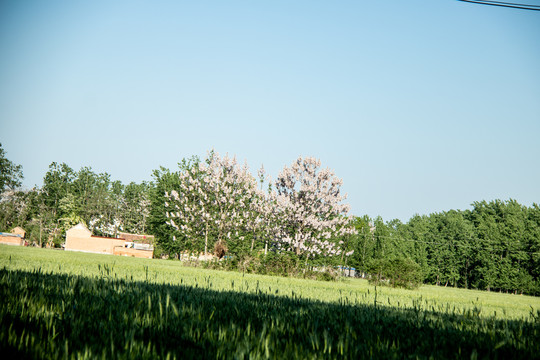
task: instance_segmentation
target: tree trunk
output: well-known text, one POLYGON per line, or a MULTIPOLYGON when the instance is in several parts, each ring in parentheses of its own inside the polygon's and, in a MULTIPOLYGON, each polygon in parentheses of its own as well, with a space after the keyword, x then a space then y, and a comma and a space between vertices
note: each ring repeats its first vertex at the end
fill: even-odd
POLYGON ((206 223, 205 240, 205 259, 207 254, 208 237, 208 223, 206 223))
POLYGON ((468 258, 466 262, 465 277, 465 289, 468 289, 468 282, 469 270, 468 272, 469 268, 469 260, 468 258))
POLYGON ((303 272, 305 274, 307 269, 308 259, 309 257, 309 253, 306 252, 306 256, 305 265, 303 272))
POLYGON ((40 229, 39 244, 40 249, 42 246, 42 219, 40 219, 40 229))

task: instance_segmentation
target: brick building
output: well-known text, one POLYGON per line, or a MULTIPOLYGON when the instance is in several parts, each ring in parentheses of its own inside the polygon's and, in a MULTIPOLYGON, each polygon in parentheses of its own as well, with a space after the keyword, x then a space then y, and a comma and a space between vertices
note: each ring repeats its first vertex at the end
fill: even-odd
MULTIPOLYGON (((128 239, 121 237, 116 238, 95 236, 91 232, 84 224, 79 224, 66 231, 65 251, 76 251, 93 253, 119 255, 144 258, 153 258, 153 248, 152 244, 144 243, 140 243, 135 240, 128 241, 128 239)), ((149 237, 148 235, 136 235, 138 236, 149 237)))
POLYGON ((17 227, 13 229, 12 229, 10 233, 8 233, 0 232, 0 244, 5 244, 10 245, 21 246, 25 245, 25 238, 26 232, 21 227, 17 227))

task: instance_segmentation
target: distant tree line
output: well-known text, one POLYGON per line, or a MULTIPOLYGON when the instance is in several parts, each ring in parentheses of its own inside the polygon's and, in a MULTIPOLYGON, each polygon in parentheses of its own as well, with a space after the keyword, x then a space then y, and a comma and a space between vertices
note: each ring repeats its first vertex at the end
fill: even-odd
POLYGON ((117 181, 112 181, 108 173, 97 173, 88 167, 83 167, 77 172, 64 163, 60 164, 53 162, 44 177, 42 186, 28 190, 14 189, 6 189, 1 193, 0 208, 0 231, 7 231, 16 226, 22 226, 26 231, 28 240, 38 245, 59 246, 64 242, 66 230, 79 223, 83 223, 97 235, 114 236, 120 231, 126 232, 143 233, 147 230, 147 220, 150 204, 148 196, 152 185, 145 182, 140 184, 132 183, 125 185, 117 181))
POLYGON ((258 261, 261 268, 291 269, 304 264, 312 268, 319 266, 355 268, 358 275, 386 274, 392 269, 399 273, 407 269, 420 269, 413 277, 429 284, 528 294, 540 295, 540 209, 537 203, 528 208, 514 200, 473 202, 471 210, 456 210, 413 217, 406 223, 396 220, 385 221, 380 217, 347 217, 348 207, 339 205, 343 199, 339 191, 341 181, 314 159, 299 159, 280 173, 275 181, 269 181, 262 168, 257 179, 230 159, 210 156, 204 160, 194 157, 183 160, 175 171, 161 167, 152 172, 152 181, 126 184, 112 180, 108 173, 95 173, 89 166, 74 170, 64 163, 51 163, 41 186, 25 190, 20 188, 23 177, 22 167, 8 161, 0 144, 0 231, 8 231, 19 225, 26 230, 28 240, 38 246, 60 246, 65 240, 65 231, 81 221, 96 235, 115 236, 119 231, 151 234, 156 237, 158 254, 166 254, 173 259, 186 252, 216 252, 218 243, 228 256, 236 261, 244 259, 244 269, 258 261))
POLYGON ((446 286, 528 294, 540 295, 540 207, 536 204, 526 207, 513 200, 496 200, 489 202, 473 202, 471 210, 454 210, 428 215, 415 215, 406 223, 396 220, 385 222, 380 217, 372 219, 367 216, 354 218, 358 234, 350 237, 356 251, 349 260, 349 264, 361 272, 370 273, 374 265, 381 259, 390 259, 395 258, 410 259, 420 266, 425 283, 446 286))

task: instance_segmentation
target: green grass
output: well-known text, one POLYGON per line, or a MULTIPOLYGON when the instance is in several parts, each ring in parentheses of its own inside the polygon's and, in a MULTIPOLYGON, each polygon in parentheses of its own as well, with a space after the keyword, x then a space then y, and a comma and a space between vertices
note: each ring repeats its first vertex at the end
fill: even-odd
MULTIPOLYGON (((183 266, 179 261, 150 259, 144 259, 34 248, 26 248, 0 245, 0 267, 5 267, 9 269, 30 270, 40 269, 45 272, 51 273, 89 276, 98 278, 108 277, 161 284, 197 286, 202 286, 218 291, 238 291, 253 293, 259 290, 279 296, 293 296, 327 302, 339 303, 345 301, 352 303, 375 304, 375 287, 369 284, 366 280, 345 278, 335 282, 327 282, 303 279, 288 278, 219 271, 183 266)), ((534 310, 540 309, 540 298, 536 297, 425 285, 416 290, 396 289, 388 287, 377 287, 377 303, 385 305, 410 308, 419 303, 426 307, 434 307, 438 309, 455 308, 459 310, 470 310, 481 307, 481 316, 488 317, 495 316, 500 319, 516 319, 529 318, 532 306, 534 310)))
POLYGON ((365 280, 345 279, 337 283, 226 272, 187 267, 176 261, 140 259, 32 248, 0 246, 0 285, 2 325, 0 329, 0 352, 28 358, 95 357, 114 358, 154 357, 261 358, 405 358, 410 357, 461 358, 465 357, 536 358, 540 352, 540 298, 428 286, 413 291, 371 286, 365 280))

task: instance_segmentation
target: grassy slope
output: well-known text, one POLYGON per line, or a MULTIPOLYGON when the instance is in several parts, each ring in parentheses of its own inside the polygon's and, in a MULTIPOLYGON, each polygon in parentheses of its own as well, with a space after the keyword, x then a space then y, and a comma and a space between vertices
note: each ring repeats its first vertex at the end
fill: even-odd
MULTIPOLYGON (((0 268, 24 270, 40 269, 47 272, 98 277, 111 277, 120 279, 139 280, 159 284, 198 286, 218 291, 238 291, 252 293, 259 291, 279 296, 294 296, 306 299, 312 299, 330 303, 349 302, 347 303, 375 304, 375 288, 362 279, 344 279, 338 282, 328 282, 217 271, 183 266, 180 262, 167 260, 152 260, 34 248, 25 248, 0 245, 0 268)), ((528 319, 532 309, 535 314, 540 308, 540 298, 536 297, 431 286, 423 286, 415 291, 382 287, 377 287, 377 304, 400 308, 410 308, 418 304, 427 310, 444 311, 454 308, 461 311, 475 309, 480 311, 480 316, 501 319, 528 319)))
POLYGON ((527 318, 527 307, 539 308, 537 298, 429 287, 414 291, 378 288, 376 303, 374 288, 364 281, 321 282, 214 271, 184 267, 178 262, 128 258, 48 250, 0 246, 0 351, 7 358, 51 359, 138 358, 268 358, 285 359, 367 358, 378 359, 401 358, 514 358, 533 359, 540 355, 540 316, 527 318), (487 316, 485 309, 504 309, 510 301, 514 305, 505 313, 498 311, 496 316, 487 316))

